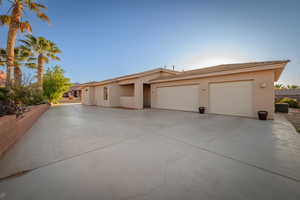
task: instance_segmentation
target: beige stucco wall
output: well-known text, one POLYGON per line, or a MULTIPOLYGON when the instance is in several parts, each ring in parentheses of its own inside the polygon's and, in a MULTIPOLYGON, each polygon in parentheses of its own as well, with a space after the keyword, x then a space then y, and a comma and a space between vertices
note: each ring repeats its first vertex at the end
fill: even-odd
MULTIPOLYGON (((274 111, 274 70, 267 70, 265 71, 249 72, 227 75, 214 76, 203 78, 197 78, 186 80, 181 80, 158 83, 151 83, 151 107, 153 108, 157 107, 156 103, 157 87, 175 86, 196 84, 199 85, 199 106, 203 106, 207 108, 209 113, 209 84, 213 83, 250 80, 253 81, 254 86, 253 99, 253 105, 254 113, 260 110, 265 110, 269 112, 269 118, 272 119, 274 111), (260 87, 262 84, 266 84, 265 88, 260 87)), ((108 107, 116 107, 121 106, 139 109, 143 109, 144 101, 144 93, 143 84, 147 83, 151 80, 161 76, 166 76, 169 74, 161 72, 142 77, 132 79, 128 79, 105 85, 83 88, 82 93, 82 103, 86 105, 96 105, 108 107), (134 84, 134 88, 133 97, 129 99, 123 99, 121 103, 120 97, 133 93, 129 88, 124 89, 124 84, 134 84), (108 87, 108 100, 104 100, 103 95, 103 88, 108 87)))
POLYGON ((87 97, 88 95, 86 94, 88 94, 86 90, 88 88, 86 87, 82 89, 81 92, 82 96, 81 99, 81 103, 85 105, 87 105, 87 100, 88 102, 87 97))
POLYGON ((94 87, 86 87, 82 89, 82 100, 81 98, 82 104, 87 105, 94 105, 94 94, 95 90, 94 87))
POLYGON ((163 76, 169 75, 169 73, 163 72, 158 72, 150 75, 145 76, 137 78, 129 79, 121 81, 118 82, 119 85, 132 84, 133 82, 134 86, 134 108, 137 109, 143 109, 144 102, 143 97, 144 96, 143 91, 143 85, 144 83, 148 83, 150 80, 163 76))
POLYGON ((117 107, 121 106, 133 108, 138 109, 143 109, 143 103, 144 105, 143 96, 143 84, 149 82, 149 80, 163 76, 170 75, 166 72, 157 72, 149 75, 136 78, 126 79, 119 81, 103 85, 86 87, 82 89, 82 103, 85 105, 94 105, 108 107, 117 107), (108 87, 108 100, 104 100, 104 87, 108 87), (131 98, 123 99, 121 104, 120 96, 132 96, 131 98), (131 86, 123 86, 127 84, 132 84, 135 86, 129 85, 131 86))
POLYGON ((112 83, 113 84, 109 84, 101 86, 97 86, 93 87, 95 88, 94 102, 93 105, 101 106, 106 107, 112 107, 119 106, 119 85, 112 83), (104 87, 107 87, 108 96, 108 100, 104 100, 104 87))
POLYGON ((120 106, 126 108, 135 108, 134 99, 134 97, 132 96, 121 96, 120 99, 120 106))
POLYGON ((265 71, 251 72, 228 75, 217 76, 204 78, 198 78, 186 80, 171 81, 169 82, 155 83, 151 84, 151 107, 157 107, 156 102, 157 96, 157 88, 160 87, 173 86, 180 85, 199 84, 199 95, 200 97, 199 102, 199 106, 203 106, 209 109, 209 84, 212 83, 222 82, 235 81, 252 80, 254 84, 253 101, 253 108, 255 113, 260 110, 265 110, 269 112, 269 119, 273 119, 274 109, 274 70, 269 70, 265 71), (261 87, 262 84, 266 84, 266 87, 264 88, 261 87))
POLYGON ((127 85, 121 85, 120 88, 120 95, 123 96, 134 96, 134 84, 129 84, 127 85))

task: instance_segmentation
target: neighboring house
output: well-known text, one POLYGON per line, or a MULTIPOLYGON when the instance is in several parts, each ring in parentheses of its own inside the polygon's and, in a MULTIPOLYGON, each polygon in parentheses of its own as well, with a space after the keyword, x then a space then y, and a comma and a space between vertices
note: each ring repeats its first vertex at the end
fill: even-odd
POLYGON ((64 97, 70 97, 81 98, 81 91, 82 89, 79 83, 75 83, 70 87, 69 91, 64 93, 63 96, 64 97))
POLYGON ((300 89, 276 89, 275 92, 275 97, 279 99, 286 97, 297 99, 298 102, 300 102, 300 89))
POLYGON ((122 107, 140 109, 149 107, 153 108, 164 109, 188 111, 197 111, 200 106, 206 108, 206 112, 210 113, 253 117, 257 116, 257 111, 261 110, 265 110, 269 112, 269 118, 272 119, 274 111, 274 82, 278 80, 284 68, 289 61, 285 60, 283 61, 273 61, 232 64, 227 64, 181 72, 160 68, 140 73, 120 77, 104 81, 82 84, 82 103, 86 105, 94 105, 112 107, 122 107))
POLYGON ((5 86, 6 78, 6 73, 4 71, 0 70, 0 87, 4 87, 5 86))

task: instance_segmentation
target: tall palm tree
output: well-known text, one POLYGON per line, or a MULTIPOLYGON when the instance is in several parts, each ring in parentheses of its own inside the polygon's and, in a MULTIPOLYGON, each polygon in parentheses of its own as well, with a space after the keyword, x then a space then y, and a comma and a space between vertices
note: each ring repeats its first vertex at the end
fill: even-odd
POLYGON ((43 81, 44 69, 44 65, 49 62, 50 59, 59 60, 61 59, 56 55, 62 52, 59 49, 56 44, 51 41, 46 39, 43 37, 35 37, 29 34, 25 36, 27 38, 24 40, 19 40, 23 43, 25 47, 31 49, 34 55, 31 59, 37 59, 37 63, 28 63, 27 66, 33 67, 37 67, 37 69, 38 89, 43 92, 43 81))
POLYGON ((11 4, 10 8, 11 12, 10 15, 1 15, 0 18, 0 22, 3 26, 3 24, 8 25, 9 28, 7 36, 7 45, 6 49, 7 55, 7 78, 6 85, 9 86, 11 85, 14 79, 14 73, 13 75, 14 65, 14 49, 16 41, 16 37, 19 30, 22 32, 32 32, 32 29, 30 25, 29 21, 22 21, 24 10, 27 9, 36 13, 38 18, 39 18, 44 21, 50 22, 50 20, 42 11, 42 10, 47 8, 47 7, 43 5, 36 2, 36 0, 9 0, 7 1, 11 4))
MULTIPOLYGON (((28 64, 27 63, 27 62, 31 62, 33 58, 32 57, 31 58, 32 54, 31 50, 25 47, 25 46, 22 46, 14 48, 14 56, 15 54, 14 61, 14 71, 15 83, 18 87, 21 84, 22 80, 22 72, 21 67, 28 64)), ((6 49, 1 48, 0 51, 0 65, 4 67, 7 62, 7 58, 6 49)), ((32 67, 30 66, 29 66, 27 67, 32 67)))

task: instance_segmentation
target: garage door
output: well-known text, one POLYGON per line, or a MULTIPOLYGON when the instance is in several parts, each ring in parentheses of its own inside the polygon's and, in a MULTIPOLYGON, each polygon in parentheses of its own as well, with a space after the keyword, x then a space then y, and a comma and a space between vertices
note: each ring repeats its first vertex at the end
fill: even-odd
POLYGON ((253 117, 253 85, 252 81, 241 81, 239 82, 215 83, 209 85, 209 109, 210 113, 222 114, 233 115, 244 116, 248 116, 253 117))
POLYGON ((158 88, 157 91, 157 108, 168 109, 180 110, 187 111, 196 111, 198 110, 199 102, 199 86, 197 85, 189 85, 187 86, 166 87, 158 88))

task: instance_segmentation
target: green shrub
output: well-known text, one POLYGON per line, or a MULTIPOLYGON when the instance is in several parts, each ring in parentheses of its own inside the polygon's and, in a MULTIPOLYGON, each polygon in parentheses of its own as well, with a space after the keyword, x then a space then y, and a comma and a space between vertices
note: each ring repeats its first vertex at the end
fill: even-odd
POLYGON ((50 102, 54 103, 58 103, 58 102, 62 97, 63 94, 68 91, 70 86, 71 86, 70 81, 70 79, 69 79, 64 76, 64 72, 62 68, 58 66, 56 66, 52 68, 49 68, 46 72, 44 76, 44 80, 43 84, 44 94, 50 102))
POLYGON ((287 97, 285 97, 279 101, 281 102, 279 103, 288 103, 290 108, 298 108, 298 101, 295 99, 287 97))
POLYGON ((282 98, 275 98, 275 103, 280 103, 281 99, 282 98))
POLYGON ((0 88, 0 100, 3 101, 7 100, 8 98, 8 89, 6 88, 0 88))
POLYGON ((296 129, 299 134, 300 134, 300 128, 298 128, 296 129))
POLYGON ((45 98, 42 93, 37 90, 36 87, 29 85, 30 86, 26 86, 20 85, 22 86, 12 87, 12 89, 10 92, 9 98, 18 104, 25 105, 23 106, 38 105, 44 103, 45 103, 45 98))
POLYGON ((37 90, 35 86, 31 85, 22 85, 18 86, 14 86, 9 89, 5 88, 0 88, 0 116, 14 114, 18 115, 17 116, 17 117, 21 115, 25 112, 25 107, 27 106, 43 104, 48 102, 41 92, 37 90))

